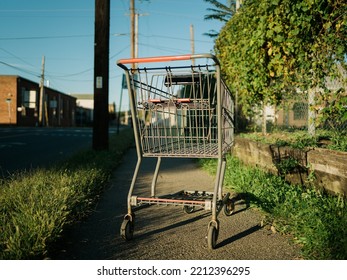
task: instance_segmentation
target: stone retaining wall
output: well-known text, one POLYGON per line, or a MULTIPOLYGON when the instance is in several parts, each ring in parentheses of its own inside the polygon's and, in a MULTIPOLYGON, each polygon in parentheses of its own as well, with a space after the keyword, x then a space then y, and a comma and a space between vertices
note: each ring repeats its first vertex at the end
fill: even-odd
POLYGON ((314 148, 303 150, 294 149, 289 147, 281 147, 273 145, 269 145, 243 138, 235 137, 235 145, 233 149, 233 155, 240 159, 245 164, 258 167, 274 174, 282 176, 288 181, 292 183, 307 184, 309 181, 318 187, 324 188, 331 193, 347 195, 347 153, 318 148, 314 148))

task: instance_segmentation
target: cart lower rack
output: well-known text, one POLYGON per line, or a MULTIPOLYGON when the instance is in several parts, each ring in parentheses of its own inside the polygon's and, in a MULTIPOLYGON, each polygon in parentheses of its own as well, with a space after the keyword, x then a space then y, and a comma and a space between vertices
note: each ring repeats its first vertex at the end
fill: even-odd
MULTIPOLYGON (((163 196, 157 197, 145 197, 131 196, 131 206, 154 205, 182 205, 185 212, 189 214, 193 212, 197 208, 201 208, 210 212, 212 209, 213 192, 199 191, 186 191, 182 190, 182 191, 172 194, 168 194, 163 196)), ((218 202, 219 204, 217 207, 219 212, 223 208, 224 212, 227 216, 231 215, 234 209, 233 201, 229 199, 230 195, 228 192, 223 198, 223 200, 218 202)))
POLYGON ((215 248, 219 229, 219 222, 217 218, 223 208, 226 215, 232 215, 234 206, 229 193, 223 194, 223 184, 226 162, 226 156, 233 144, 233 101, 230 93, 220 77, 220 70, 219 63, 216 57, 210 54, 167 56, 130 59, 121 59, 116 63, 125 71, 138 159, 128 194, 127 203, 128 212, 125 216, 120 231, 122 237, 126 240, 131 240, 134 234, 135 212, 139 206, 156 205, 181 205, 186 213, 192 213, 197 207, 211 212, 211 220, 208 225, 207 239, 209 248, 215 248), (218 160, 214 192, 207 192, 203 190, 193 191, 181 190, 177 192, 160 196, 156 196, 156 185, 162 157, 171 158, 213 158, 218 160), (143 157, 156 157, 157 161, 148 198, 133 195, 139 170, 143 157), (204 60, 205 64, 195 64, 199 60, 204 60), (128 64, 137 65, 133 69, 126 66, 128 64), (183 60, 186 65, 176 65, 183 60))

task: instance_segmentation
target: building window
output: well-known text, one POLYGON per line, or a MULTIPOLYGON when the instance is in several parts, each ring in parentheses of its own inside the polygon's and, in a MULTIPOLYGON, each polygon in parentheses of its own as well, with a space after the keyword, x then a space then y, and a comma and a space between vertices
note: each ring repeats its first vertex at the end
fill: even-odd
POLYGON ((25 108, 30 108, 34 109, 36 108, 37 92, 36 90, 28 90, 24 88, 22 88, 22 106, 25 108))
POLYGON ((305 120, 307 119, 308 109, 308 104, 303 102, 295 102, 293 106, 294 120, 305 120))

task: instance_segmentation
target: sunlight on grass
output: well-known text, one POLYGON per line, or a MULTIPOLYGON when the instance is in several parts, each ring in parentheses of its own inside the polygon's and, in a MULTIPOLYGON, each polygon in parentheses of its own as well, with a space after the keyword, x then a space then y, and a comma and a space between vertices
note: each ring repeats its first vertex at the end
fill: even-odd
POLYGON ((119 163, 124 153, 133 142, 132 130, 128 129, 110 139, 110 147, 108 151, 96 151, 86 150, 75 155, 67 161, 50 169, 38 169, 31 172, 25 172, 14 176, 8 180, 1 182, 0 189, 0 259, 39 259, 44 258, 50 245, 59 239, 65 226, 87 215, 92 208, 102 191, 107 185, 114 169, 119 163))

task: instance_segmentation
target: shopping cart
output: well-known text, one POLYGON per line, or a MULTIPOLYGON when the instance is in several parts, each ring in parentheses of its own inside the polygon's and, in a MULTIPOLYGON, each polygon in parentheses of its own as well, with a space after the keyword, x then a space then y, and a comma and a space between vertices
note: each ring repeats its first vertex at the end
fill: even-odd
POLYGON ((182 205, 185 212, 190 213, 199 208, 211 211, 211 220, 208 225, 207 238, 209 249, 215 248, 220 226, 217 218, 222 209, 227 216, 231 215, 234 209, 234 205, 229 193, 224 194, 222 189, 226 163, 226 156, 233 144, 233 102, 231 94, 221 79, 220 67, 217 58, 210 54, 167 56, 128 59, 121 59, 116 63, 125 71, 138 159, 134 172, 127 199, 128 212, 125 216, 120 231, 122 238, 129 241, 133 238, 135 218, 134 213, 138 206, 155 204, 164 205, 182 205), (156 194, 156 185, 162 157, 173 158, 214 158, 218 159, 214 192, 180 190, 176 193, 158 196, 156 194), (143 157, 157 157, 157 162, 152 180, 150 197, 141 197, 133 195, 138 174, 143 157), (185 60, 186 66, 176 65, 185 60), (196 64, 202 60, 205 64, 196 64))

